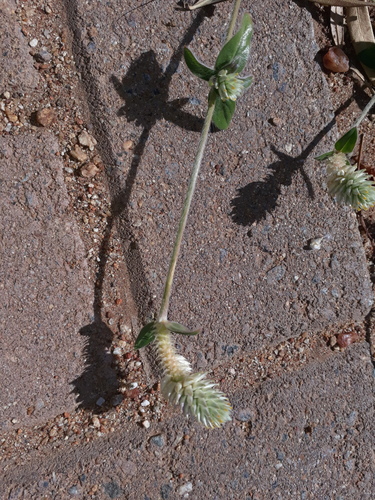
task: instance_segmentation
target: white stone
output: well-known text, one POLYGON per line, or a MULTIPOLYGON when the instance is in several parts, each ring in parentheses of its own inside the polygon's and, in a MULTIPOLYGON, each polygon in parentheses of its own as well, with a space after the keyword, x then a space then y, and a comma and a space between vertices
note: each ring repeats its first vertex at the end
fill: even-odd
POLYGON ((189 482, 181 486, 178 490, 178 494, 181 496, 189 493, 193 490, 193 486, 191 482, 189 482))

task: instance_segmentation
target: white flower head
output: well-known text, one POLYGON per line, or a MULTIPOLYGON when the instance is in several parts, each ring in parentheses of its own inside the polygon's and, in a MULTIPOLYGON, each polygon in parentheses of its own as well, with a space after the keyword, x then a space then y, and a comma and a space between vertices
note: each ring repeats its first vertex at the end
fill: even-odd
POLYGON ((357 169, 357 165, 351 165, 345 154, 340 152, 337 152, 327 159, 327 184, 330 195, 336 199, 338 203, 345 204, 357 210, 365 210, 375 205, 375 188, 374 183, 370 178, 366 171, 357 169))
POLYGON ((155 339, 160 364, 163 369, 164 373, 161 385, 163 395, 173 404, 181 406, 184 413, 195 417, 208 428, 213 428, 218 427, 224 423, 231 420, 231 407, 227 398, 221 391, 216 388, 216 384, 206 378, 206 373, 191 373, 191 367, 189 362, 182 356, 177 354, 171 340, 171 336, 170 332, 162 323, 158 323, 155 339))
POLYGON ((212 76, 209 81, 209 85, 217 90, 222 101, 230 100, 235 101, 239 97, 246 87, 244 80, 238 77, 238 73, 228 74, 228 70, 224 69, 219 71, 217 75, 212 76))

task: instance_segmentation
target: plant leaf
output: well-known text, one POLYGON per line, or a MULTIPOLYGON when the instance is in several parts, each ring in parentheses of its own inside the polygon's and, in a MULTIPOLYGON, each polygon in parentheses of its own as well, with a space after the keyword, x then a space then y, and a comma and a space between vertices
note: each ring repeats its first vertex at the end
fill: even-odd
POLYGON ((220 52, 215 63, 215 70, 219 71, 226 68, 231 73, 240 73, 244 68, 248 59, 250 51, 250 46, 253 30, 252 20, 249 14, 247 12, 243 17, 240 29, 223 47, 220 52))
POLYGON ((221 130, 225 130, 228 128, 234 113, 236 105, 236 102, 231 100, 222 101, 217 92, 212 88, 209 95, 209 103, 213 98, 215 103, 215 107, 212 120, 216 127, 221 130), (216 94, 216 100, 214 98, 216 94))
POLYGON ((315 160, 322 161, 334 155, 336 153, 333 151, 328 152, 324 153, 317 157, 315 157, 315 160))
POLYGON ((371 69, 375 69, 375 43, 358 53, 358 57, 361 63, 362 63, 366 66, 371 69))
POLYGON ((136 340, 135 345, 134 344, 135 349, 141 349, 141 348, 146 346, 151 343, 155 339, 156 327, 156 322, 150 322, 142 328, 136 340))
POLYGON ((212 69, 204 65, 197 60, 193 54, 189 49, 185 47, 184 50, 184 57, 186 64, 191 72, 196 76, 204 80, 208 81, 216 72, 212 69))
POLYGON ((201 329, 191 330, 190 330, 184 326, 176 322, 165 321, 164 323, 167 329, 173 333, 187 335, 196 335, 201 332, 201 329))
POLYGON ((239 77, 238 79, 243 81, 244 87, 245 89, 249 88, 252 83, 253 79, 253 77, 249 76, 247 77, 239 77))
POLYGON ((358 132, 357 127, 354 127, 351 129, 335 143, 335 149, 337 152, 350 153, 354 150, 355 145, 357 141, 358 136, 358 132))

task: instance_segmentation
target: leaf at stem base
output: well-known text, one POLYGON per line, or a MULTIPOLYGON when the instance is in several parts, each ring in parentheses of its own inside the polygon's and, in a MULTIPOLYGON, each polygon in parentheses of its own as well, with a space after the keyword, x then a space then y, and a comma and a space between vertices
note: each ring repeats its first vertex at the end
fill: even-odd
POLYGON ((156 323, 154 322, 150 322, 142 328, 136 340, 135 345, 134 344, 135 349, 140 349, 146 346, 152 342, 154 341, 156 332, 156 323))

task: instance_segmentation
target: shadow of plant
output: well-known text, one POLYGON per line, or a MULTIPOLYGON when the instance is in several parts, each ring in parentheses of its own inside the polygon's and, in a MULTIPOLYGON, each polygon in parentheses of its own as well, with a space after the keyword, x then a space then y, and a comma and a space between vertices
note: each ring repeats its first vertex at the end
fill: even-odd
POLYGON ((103 299, 103 287, 112 232, 115 225, 123 245, 124 258, 128 270, 131 293, 137 308, 137 315, 142 323, 152 310, 152 299, 145 273, 140 250, 133 234, 129 213, 129 202, 139 166, 152 126, 162 118, 189 130, 198 130, 202 121, 181 110, 189 99, 182 99, 168 102, 169 85, 182 57, 183 47, 190 42, 205 16, 204 12, 199 12, 194 18, 183 39, 174 53, 164 73, 156 60, 155 54, 151 51, 144 53, 131 66, 121 82, 113 76, 109 79, 125 103, 119 111, 120 116, 125 115, 128 121, 134 121, 143 128, 133 152, 133 158, 125 180, 115 166, 118 158, 112 148, 110 132, 101 117, 106 114, 106 109, 102 102, 100 90, 96 78, 96 70, 86 46, 78 21, 79 14, 76 0, 65 0, 68 22, 74 36, 73 47, 76 63, 82 74, 92 123, 100 154, 105 165, 111 198, 111 214, 107 220, 107 225, 99 253, 99 263, 94 287, 93 322, 81 328, 80 333, 87 340, 83 355, 85 359, 85 369, 81 376, 72 381, 79 406, 100 411, 95 402, 101 397, 108 401, 117 394, 121 375, 113 365, 113 357, 110 350, 114 335, 103 319, 102 307, 103 299))
POLYGON ((250 183, 242 188, 238 188, 238 195, 231 202, 232 210, 231 214, 233 221, 240 225, 247 226, 251 226, 255 221, 259 221, 265 218, 268 213, 273 211, 276 207, 279 196, 281 192, 281 186, 290 186, 292 182, 293 176, 297 171, 301 171, 307 186, 310 198, 314 199, 314 193, 312 185, 308 177, 304 171, 303 165, 308 154, 305 152, 301 155, 295 158, 278 151, 271 147, 272 151, 280 158, 268 167, 271 172, 264 181, 250 183))
MULTIPOLYGON (((267 214, 275 210, 282 186, 290 186, 294 176, 298 171, 302 175, 306 184, 310 199, 314 199, 314 190, 311 182, 303 167, 306 160, 314 149, 335 125, 335 118, 352 102, 352 98, 350 98, 338 108, 333 119, 320 131, 299 156, 295 157, 290 156, 271 147, 272 151, 279 159, 268 167, 270 172, 264 181, 250 183, 245 186, 238 189, 237 195, 231 202, 232 209, 231 214, 232 219, 236 224, 244 226, 251 226, 254 222, 258 222, 265 219, 267 214)), ((335 146, 332 142, 332 148, 335 146)))

